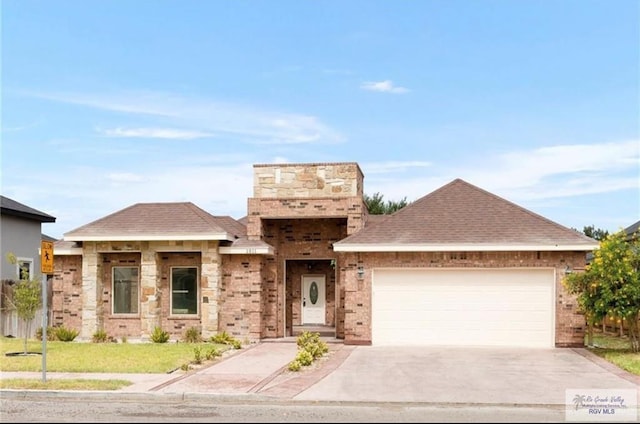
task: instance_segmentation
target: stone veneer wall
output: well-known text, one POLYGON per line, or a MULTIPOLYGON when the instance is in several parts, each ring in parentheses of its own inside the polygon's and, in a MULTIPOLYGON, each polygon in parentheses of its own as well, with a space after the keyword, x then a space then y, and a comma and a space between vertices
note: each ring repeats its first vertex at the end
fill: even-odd
POLYGON ((82 255, 56 255, 54 261, 54 275, 52 283, 52 300, 51 313, 52 319, 51 326, 62 326, 79 331, 82 329, 82 255))
POLYGON ((430 267, 451 268, 469 267, 480 268, 525 267, 556 267, 555 342, 556 347, 582 347, 584 343, 585 321, 584 316, 578 312, 578 306, 575 297, 566 292, 562 282, 566 265, 577 271, 584 268, 586 261, 585 252, 528 252, 411 252, 389 253, 343 253, 340 260, 339 279, 344 282, 345 295, 344 344, 371 344, 371 270, 377 267, 407 267, 426 268, 430 267), (357 279, 356 272, 359 265, 364 266, 365 274, 363 279, 357 279))
POLYGON ((168 325, 165 331, 169 331, 175 339, 181 337, 185 326, 196 325, 201 328, 203 337, 208 337, 218 332, 218 307, 221 276, 221 259, 218 253, 218 241, 154 241, 150 242, 85 242, 83 247, 82 270, 82 326, 80 338, 89 340, 98 329, 104 329, 110 337, 126 337, 148 339, 153 330, 157 326, 168 325), (206 296, 208 303, 200 303, 201 310, 198 318, 194 320, 180 317, 171 323, 163 318, 169 316, 168 303, 162 305, 161 298, 170 296, 161 282, 162 256, 173 252, 182 253, 189 252, 199 257, 197 265, 200 269, 200 301, 206 296), (132 254, 138 258, 136 263, 140 266, 140 311, 138 317, 124 317, 112 316, 110 304, 110 270, 103 270, 103 256, 111 261, 118 261, 120 257, 129 258, 132 254))

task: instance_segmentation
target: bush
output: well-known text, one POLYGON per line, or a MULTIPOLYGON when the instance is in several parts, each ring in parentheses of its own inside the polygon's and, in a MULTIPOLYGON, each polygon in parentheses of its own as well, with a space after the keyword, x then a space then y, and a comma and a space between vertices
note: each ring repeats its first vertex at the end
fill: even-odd
POLYGON ((157 326, 156 326, 153 331, 150 337, 153 342, 156 343, 166 343, 170 338, 170 334, 162 329, 161 327, 157 326))
POLYGON ((196 364, 201 364, 203 360, 202 357, 202 348, 201 346, 197 346, 195 347, 194 348, 194 357, 195 355, 194 362, 196 364))
POLYGON ((301 367, 310 365, 314 360, 319 358, 329 351, 328 346, 324 341, 320 340, 320 334, 304 331, 298 336, 297 340, 298 352, 295 359, 289 363, 288 369, 292 371, 299 371, 301 367))
POLYGON ((103 343, 108 342, 109 338, 105 330, 101 329, 98 329, 92 336, 92 341, 95 343, 103 343))
POLYGON ((210 342, 216 343, 230 345, 235 349, 241 349, 243 344, 225 331, 222 332, 210 337, 210 342))
POLYGON ((69 342, 74 340, 78 335, 80 331, 73 329, 69 329, 63 326, 62 326, 54 328, 56 338, 61 341, 65 342, 69 342))
POLYGON ((221 355, 222 354, 219 349, 215 347, 210 347, 205 354, 205 358, 208 360, 210 360, 221 355))
POLYGON ((189 327, 185 332, 183 337, 185 342, 190 343, 198 343, 202 341, 201 333, 199 329, 196 327, 189 327))
MULTIPOLYGON (((47 327, 47 341, 53 341, 57 340, 56 338, 55 329, 52 327, 47 327)), ((41 326, 36 329, 35 336, 36 339, 42 341, 43 333, 42 326, 41 326)))

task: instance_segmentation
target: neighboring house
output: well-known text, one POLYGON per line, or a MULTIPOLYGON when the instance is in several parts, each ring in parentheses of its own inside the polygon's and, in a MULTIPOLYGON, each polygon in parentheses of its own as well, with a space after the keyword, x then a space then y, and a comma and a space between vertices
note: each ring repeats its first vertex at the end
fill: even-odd
POLYGON ((179 339, 189 327, 197 327, 205 337, 224 331, 243 341, 289 337, 306 328, 325 328, 346 344, 392 344, 561 347, 583 345, 585 324, 574 297, 566 292, 561 282, 568 270, 585 268, 587 253, 598 247, 598 242, 459 179, 455 180, 389 216, 369 215, 364 202, 363 173, 356 162, 340 163, 284 164, 254 164, 254 185, 246 216, 240 220, 210 214, 191 203, 139 203, 73 230, 55 244, 53 323, 81 330, 80 338, 89 339, 99 328, 114 337, 147 339, 157 325, 179 339))
POLYGON ((2 255, 0 266, 0 276, 2 283, 0 287, 0 294, 2 310, 0 314, 1 319, 0 326, 3 335, 16 335, 18 323, 14 313, 8 310, 6 295, 7 287, 22 277, 29 279, 36 278, 40 275, 40 254, 41 240, 50 238, 42 234, 42 223, 55 223, 55 217, 23 204, 4 196, 0 196, 0 248, 2 255), (17 260, 15 264, 10 263, 6 255, 10 253, 14 254, 17 260))
POLYGON ((640 233, 640 221, 637 221, 637 222, 624 229, 626 236, 627 240, 632 240, 638 237, 640 233))

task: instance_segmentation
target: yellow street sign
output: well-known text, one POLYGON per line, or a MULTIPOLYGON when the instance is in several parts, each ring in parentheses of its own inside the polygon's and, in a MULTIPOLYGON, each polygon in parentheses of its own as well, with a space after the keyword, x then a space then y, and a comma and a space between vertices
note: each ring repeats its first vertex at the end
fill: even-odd
POLYGON ((44 274, 53 274, 54 270, 53 263, 54 258, 53 255, 53 242, 47 241, 41 241, 41 272, 44 274))

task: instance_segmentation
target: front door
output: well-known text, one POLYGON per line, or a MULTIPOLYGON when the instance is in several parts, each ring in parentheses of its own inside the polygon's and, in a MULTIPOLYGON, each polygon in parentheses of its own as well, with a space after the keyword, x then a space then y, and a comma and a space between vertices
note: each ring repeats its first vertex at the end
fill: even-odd
POLYGON ((302 324, 316 324, 325 325, 325 307, 326 303, 325 294, 325 275, 306 275, 302 277, 302 324))

